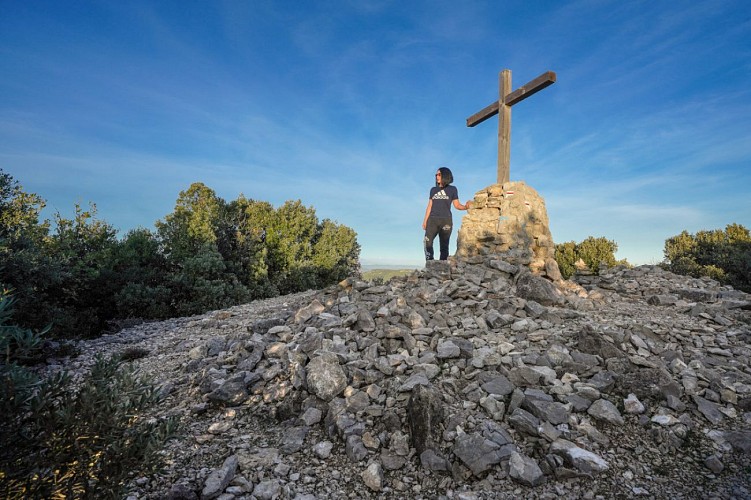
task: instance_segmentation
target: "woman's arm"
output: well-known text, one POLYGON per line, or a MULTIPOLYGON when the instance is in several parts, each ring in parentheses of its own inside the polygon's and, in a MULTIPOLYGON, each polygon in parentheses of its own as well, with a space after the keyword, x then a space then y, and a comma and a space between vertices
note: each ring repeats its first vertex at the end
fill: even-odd
POLYGON ((469 200, 463 205, 457 200, 459 199, 454 199, 453 202, 453 206, 458 210, 467 210, 469 207, 470 202, 469 200))
POLYGON ((432 199, 429 199, 424 218, 422 226, 423 230, 425 230, 427 226, 427 221, 428 221, 432 206, 432 199))

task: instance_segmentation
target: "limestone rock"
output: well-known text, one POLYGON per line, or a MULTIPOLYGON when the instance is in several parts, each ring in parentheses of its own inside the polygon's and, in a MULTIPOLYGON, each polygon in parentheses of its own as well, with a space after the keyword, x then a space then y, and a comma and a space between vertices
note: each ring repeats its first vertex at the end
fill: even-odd
POLYGON ((280 449, 281 453, 288 454, 294 453, 302 449, 305 437, 306 437, 309 431, 309 427, 305 426, 290 428, 286 431, 280 449))
POLYGON ((513 479, 522 484, 527 486, 534 487, 544 483, 545 479, 542 471, 536 461, 529 457, 523 455, 517 452, 512 452, 509 463, 509 476, 513 479))
POLYGON ((347 378, 342 368, 336 359, 329 356, 319 356, 312 359, 307 366, 307 384, 309 389, 320 398, 325 401, 329 401, 339 394, 345 389, 347 382, 347 378))
POLYGON ((323 442, 316 443, 314 447, 313 446, 313 451, 316 456, 321 459, 327 459, 331 454, 333 447, 333 443, 330 441, 321 441, 323 442))
POLYGON ((368 456, 368 451, 365 447, 361 436, 356 434, 350 434, 346 436, 345 448, 345 452, 352 462, 359 462, 368 456))
POLYGON ((573 467, 578 470, 586 473, 601 472, 608 469, 609 465, 606 461, 596 454, 577 446, 573 443, 564 439, 558 439, 551 444, 550 449, 551 453, 561 456, 566 464, 573 467))
POLYGON ((315 300, 307 306, 298 310, 298 311, 295 315, 295 322, 300 323, 304 323, 316 315, 319 314, 325 310, 325 307, 317 300, 315 300))
POLYGON ((280 481, 276 479, 270 479, 268 480, 263 480, 256 485, 252 492, 253 496, 259 500, 272 500, 278 498, 282 490, 280 481))
POLYGON ((624 422, 623 418, 616 406, 606 399, 600 399, 596 401, 587 409, 587 413, 596 419, 605 422, 616 425, 622 425, 624 422))
POLYGON ((453 450, 454 454, 470 469, 475 476, 478 476, 500 462, 503 456, 499 445, 490 440, 486 439, 479 435, 463 435, 458 438, 453 450))
POLYGON ((434 447, 440 435, 439 425, 443 422, 444 418, 441 394, 433 387, 426 384, 416 386, 411 395, 407 405, 407 411, 412 445, 420 455, 427 449, 434 447))
POLYGON ((733 431, 725 432, 724 436, 728 443, 730 443, 733 449, 741 451, 747 454, 751 454, 751 430, 746 430, 744 431, 733 431))
POLYGON ((509 423, 519 432, 532 436, 539 436, 540 419, 532 414, 521 408, 516 408, 508 419, 509 423))
POLYGON ((516 284, 517 290, 517 294, 521 297, 529 300, 533 300, 541 304, 550 306, 562 304, 565 300, 563 294, 550 281, 530 273, 522 273, 518 279, 516 284))
POLYGON ((248 393, 244 379, 240 378, 227 381, 206 396, 212 402, 229 405, 240 405, 247 399, 248 393))
POLYGON ((694 396, 693 398, 699 411, 708 421, 714 424, 718 424, 725 418, 724 414, 720 411, 720 407, 717 404, 699 396, 694 396))
POLYGON ((624 401, 624 408, 626 413, 633 414, 640 414, 645 411, 645 407, 634 394, 629 394, 627 398, 624 401))
POLYGON ((363 481, 368 488, 373 491, 378 492, 383 489, 384 477, 383 471, 381 465, 377 462, 369 465, 366 470, 362 474, 363 481))
POLYGON ((512 393, 515 388, 514 384, 512 384, 506 376, 499 375, 494 377, 481 385, 482 389, 488 393, 501 396, 505 396, 512 393))
POLYGON ((221 467, 213 471, 209 476, 206 481, 201 494, 201 500, 210 500, 219 496, 229 484, 236 473, 238 465, 238 458, 235 454, 226 459, 221 467))
POLYGON ((420 455, 420 461, 422 466, 432 471, 450 471, 450 465, 447 459, 440 455, 435 450, 427 449, 422 453, 420 455))

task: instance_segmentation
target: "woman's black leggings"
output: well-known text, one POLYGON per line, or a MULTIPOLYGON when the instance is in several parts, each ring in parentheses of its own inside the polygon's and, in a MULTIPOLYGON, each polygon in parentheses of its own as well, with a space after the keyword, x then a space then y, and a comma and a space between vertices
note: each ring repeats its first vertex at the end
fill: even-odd
POLYGON ((434 260, 433 242, 437 234, 439 236, 440 256, 440 260, 447 260, 449 253, 449 242, 452 229, 452 218, 447 218, 429 217, 426 227, 424 242, 425 256, 426 260, 434 260))

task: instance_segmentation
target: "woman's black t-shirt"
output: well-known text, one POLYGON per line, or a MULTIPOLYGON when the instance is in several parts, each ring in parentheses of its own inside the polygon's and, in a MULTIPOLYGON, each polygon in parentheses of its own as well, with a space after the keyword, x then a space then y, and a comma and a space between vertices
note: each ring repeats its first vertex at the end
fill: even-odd
POLYGON ((451 218, 451 205, 455 199, 458 199, 458 191, 456 187, 452 185, 449 185, 444 187, 435 187, 431 188, 429 197, 432 201, 430 217, 451 218))

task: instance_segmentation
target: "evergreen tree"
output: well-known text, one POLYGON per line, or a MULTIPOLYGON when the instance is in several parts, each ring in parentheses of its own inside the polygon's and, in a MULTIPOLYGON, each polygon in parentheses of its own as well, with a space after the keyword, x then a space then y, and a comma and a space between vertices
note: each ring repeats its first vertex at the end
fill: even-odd
POLYGON ((162 319, 172 315, 171 302, 171 292, 168 286, 169 269, 167 260, 160 250, 160 244, 155 234, 143 227, 128 232, 116 248, 114 256, 114 267, 119 285, 115 298, 117 306, 117 317, 123 319, 129 318, 162 319))
POLYGON ((312 263, 313 249, 313 240, 316 233, 318 223, 315 210, 304 206, 300 200, 286 202, 280 207, 276 211, 267 230, 266 241, 269 251, 269 272, 272 282, 282 295, 298 291, 315 288, 317 284, 316 273, 312 263))
POLYGON ((216 243, 221 208, 223 201, 217 197, 214 191, 202 183, 198 182, 193 184, 185 191, 180 192, 175 206, 174 212, 166 216, 163 221, 157 221, 156 225, 159 236, 163 245, 163 251, 172 263, 179 263, 193 255, 208 243, 216 243))
POLYGON ((39 222, 40 214, 46 203, 39 195, 25 192, 22 186, 11 176, 0 169, 0 289, 10 288, 19 301, 15 315, 16 321, 23 326, 41 329, 48 325, 53 316, 46 294, 55 281, 58 273, 54 262, 44 250, 45 240, 49 231, 49 221, 39 222))
POLYGON ((360 246, 357 242, 355 232, 348 227, 337 224, 326 218, 319 226, 313 252, 313 263, 318 271, 321 284, 325 285, 340 281, 349 276, 359 275, 359 256, 360 246))
POLYGON ((79 205, 75 205, 75 214, 73 219, 63 218, 58 212, 55 216, 55 231, 48 239, 47 250, 56 264, 59 273, 48 296, 54 293, 54 302, 58 307, 53 332, 70 332, 77 336, 89 336, 98 334, 105 328, 107 321, 117 316, 117 306, 115 302, 119 281, 116 277, 114 255, 118 244, 116 228, 96 218, 96 206, 92 203, 89 210, 83 210, 79 205))
POLYGON ((225 263, 215 244, 206 242, 193 256, 184 259, 178 271, 171 276, 172 300, 172 305, 178 316, 184 316, 203 313, 207 311, 225 308, 251 300, 249 292, 233 274, 227 272, 225 263))
POLYGON ((237 219, 237 246, 238 260, 241 264, 244 273, 238 275, 243 283, 248 287, 253 298, 273 297, 279 294, 279 289, 271 282, 270 267, 272 255, 269 250, 268 231, 274 226, 275 210, 271 204, 267 202, 246 199, 241 194, 236 201, 232 202, 237 219))

